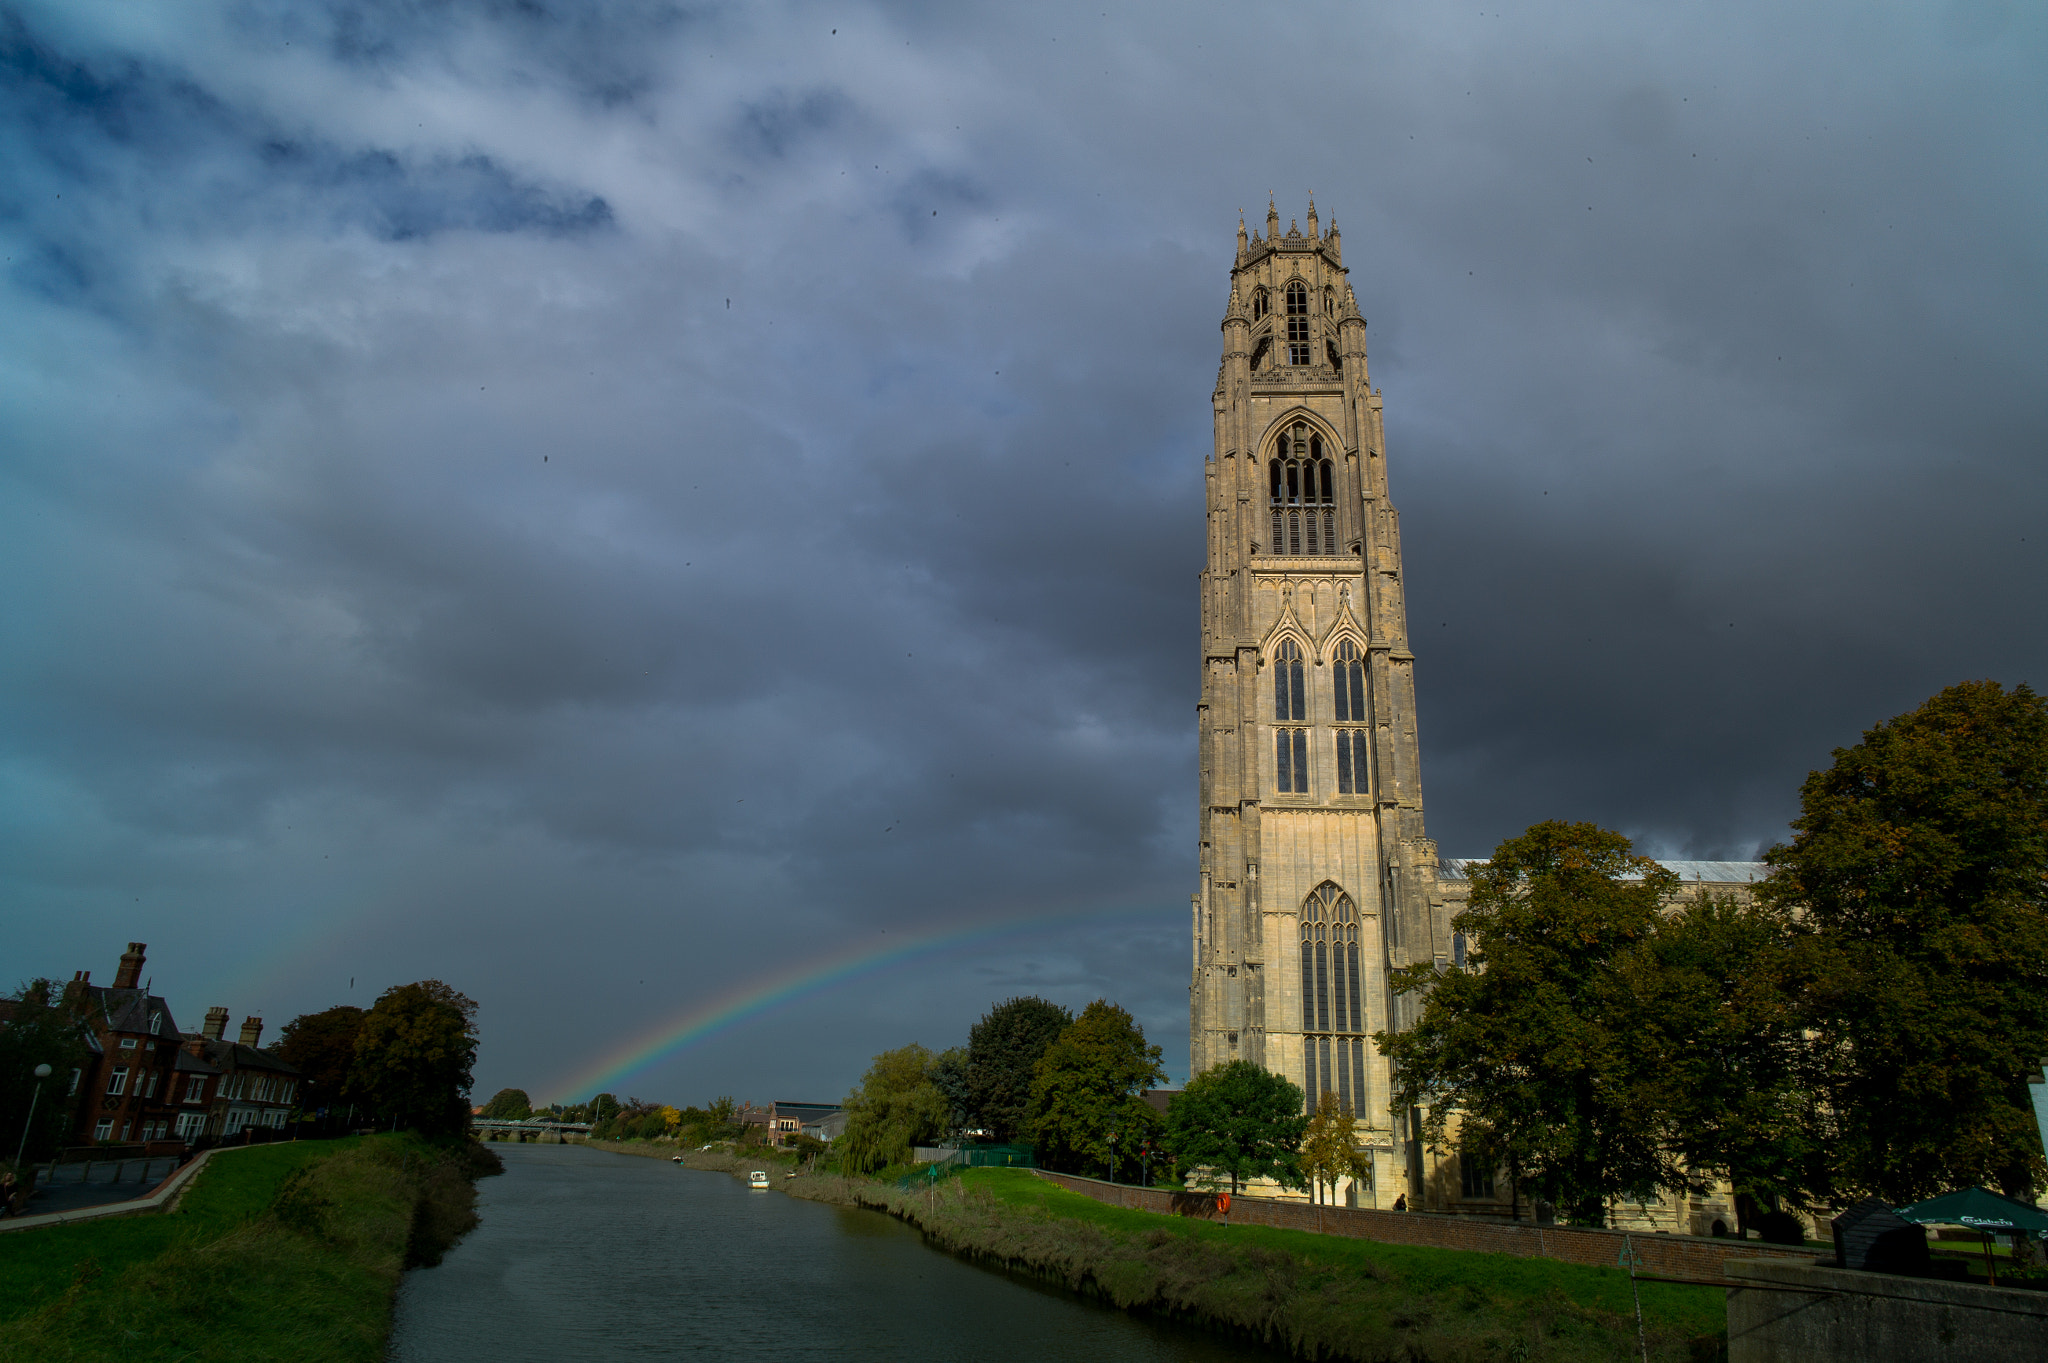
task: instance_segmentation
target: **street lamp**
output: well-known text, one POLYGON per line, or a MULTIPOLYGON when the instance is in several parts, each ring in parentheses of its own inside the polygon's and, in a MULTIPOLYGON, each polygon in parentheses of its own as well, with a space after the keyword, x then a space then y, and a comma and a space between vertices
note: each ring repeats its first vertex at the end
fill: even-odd
POLYGON ((31 1128, 36 1104, 40 1094, 40 1082, 51 1075, 52 1069, 48 1063, 36 1065, 32 1072, 36 1082, 32 1089, 31 1103, 14 1163, 17 1168, 21 1165, 27 1136, 31 1128))
POLYGON ((1116 1144, 1118 1132, 1111 1130, 1108 1134, 1108 1138, 1110 1157, 1110 1181, 1113 1185, 1116 1181, 1116 1144))

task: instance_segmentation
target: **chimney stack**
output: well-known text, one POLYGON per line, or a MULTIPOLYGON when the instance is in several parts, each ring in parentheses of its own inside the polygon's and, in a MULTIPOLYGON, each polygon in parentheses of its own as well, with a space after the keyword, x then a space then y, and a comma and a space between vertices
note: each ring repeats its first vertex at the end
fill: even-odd
POLYGON ((138 986, 142 969, 145 963, 145 943, 130 942, 127 951, 120 957, 120 964, 113 987, 123 989, 131 989, 138 986))
POLYGON ((246 1017, 241 1027, 240 1044, 252 1047, 258 1046, 263 1028, 263 1021, 260 1017, 246 1017))
POLYGON ((206 1039, 217 1040, 223 1039, 230 1012, 222 1005, 209 1008, 201 1033, 206 1039))

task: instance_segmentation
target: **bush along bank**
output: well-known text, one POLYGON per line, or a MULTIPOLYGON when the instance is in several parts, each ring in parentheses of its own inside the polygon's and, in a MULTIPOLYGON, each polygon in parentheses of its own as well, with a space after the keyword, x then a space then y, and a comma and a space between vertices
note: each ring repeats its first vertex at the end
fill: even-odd
POLYGON ((472 1141, 430 1142, 402 1134, 352 1140, 296 1143, 216 1154, 173 1214, 134 1220, 51 1227, 18 1234, 4 1250, 28 1255, 68 1279, 60 1288, 27 1293, 26 1311, 0 1323, 0 1357, 137 1363, 233 1363, 256 1358, 284 1363, 374 1363, 385 1351, 396 1287, 405 1268, 432 1265, 476 1223, 474 1180, 503 1169, 496 1156, 472 1141))
MULTIPOLYGON (((1016 1170, 970 1170, 929 1190, 904 1191, 884 1182, 807 1174, 782 1184, 794 1196, 884 1211, 918 1228, 932 1244, 957 1255, 1044 1280, 1127 1310, 1165 1316, 1302 1358, 1444 1363, 1526 1360, 1530 1363, 1618 1363, 1639 1358, 1630 1286, 1625 1273, 1551 1261, 1354 1240, 1262 1227, 1236 1227, 1109 1207, 1016 1170)), ((1723 1293, 1697 1286, 1641 1285, 1649 1358, 1665 1363, 1697 1363, 1726 1358, 1723 1293)))

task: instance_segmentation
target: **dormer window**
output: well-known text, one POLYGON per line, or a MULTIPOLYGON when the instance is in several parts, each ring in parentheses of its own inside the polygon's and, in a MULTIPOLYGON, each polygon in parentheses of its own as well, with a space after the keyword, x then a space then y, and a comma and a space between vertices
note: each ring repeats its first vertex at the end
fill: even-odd
POLYGON ((1306 365, 1310 363, 1309 311, 1307 288, 1298 280, 1289 284, 1286 291, 1288 361, 1289 365, 1306 365))

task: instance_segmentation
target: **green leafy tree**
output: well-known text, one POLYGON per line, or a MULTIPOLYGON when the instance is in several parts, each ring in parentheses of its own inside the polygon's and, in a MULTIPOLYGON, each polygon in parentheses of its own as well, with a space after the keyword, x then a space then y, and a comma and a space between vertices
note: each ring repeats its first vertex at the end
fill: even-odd
POLYGON ((457 1134, 467 1129, 470 1114, 468 1099, 477 1042, 474 1002, 440 981, 428 980, 387 989, 367 1014, 357 1040, 350 1083, 382 1121, 429 1135, 457 1134))
POLYGON ((731 1096, 720 1096, 714 1100, 706 1112, 712 1124, 720 1128, 727 1128, 733 1126, 737 1109, 737 1102, 731 1096))
POLYGON ((1113 1131, 1125 1162, 1130 1160, 1141 1142, 1158 1132, 1158 1114, 1138 1097, 1143 1090, 1164 1080, 1160 1047, 1147 1043, 1141 1028, 1124 1008, 1098 999, 1059 1035, 1037 1063, 1031 1094, 1031 1126, 1039 1162, 1057 1170, 1108 1170, 1113 1131))
POLYGON ((1992 1183, 2023 1199, 2048 1179, 2026 1085, 2048 1056, 2048 707, 2031 688, 1980 681, 1950 686, 1913 711, 1874 728, 1804 782, 1793 838, 1765 854, 1773 869, 1764 892, 1811 927, 1819 963, 1813 1022, 1828 1069, 1827 1106, 1839 1117, 1830 1153, 1843 1197, 1873 1194, 1895 1204, 1975 1183, 1992 1183))
POLYGON ((968 1081, 968 1053, 965 1047, 951 1047, 934 1058, 931 1077, 945 1099, 948 1107, 947 1128, 950 1133, 962 1132, 973 1124, 971 1093, 968 1081))
POLYGON ((596 1122, 609 1120, 617 1116, 621 1109, 621 1105, 615 1095, 608 1093, 598 1093, 587 1106, 589 1120, 596 1122))
POLYGON ((1688 1186, 1699 1192, 1714 1175, 1728 1179, 1736 1195, 1739 1223, 1746 1228, 1757 1206, 1809 1205, 1828 1185, 1825 1163, 1831 1139, 1819 1099, 1820 1068, 1806 1028, 1814 962, 1806 940, 1780 906, 1706 894, 1660 921, 1645 946, 1624 956, 1620 969, 1637 1002, 1632 1070, 1653 1080, 1664 1144, 1683 1162, 1688 1186))
POLYGON ((1233 1194, 1250 1178, 1267 1177, 1289 1188, 1305 1187, 1300 1151, 1309 1125, 1303 1091, 1285 1077, 1241 1058, 1196 1074, 1170 1105, 1163 1142, 1178 1164, 1211 1186, 1226 1177, 1233 1194))
POLYGON ((1371 1187, 1373 1170, 1369 1154, 1357 1145, 1354 1119, 1333 1091, 1323 1090, 1314 1113, 1308 1120, 1300 1148, 1299 1171, 1312 1190, 1326 1190, 1330 1199, 1334 1200, 1337 1182, 1347 1178, 1357 1179, 1364 1187, 1371 1187))
POLYGON ((1644 1019, 1629 975, 1630 955, 1649 943, 1679 878, 1653 861, 1633 854, 1628 838, 1590 824, 1549 821, 1503 842, 1473 877, 1469 906, 1453 923, 1472 943, 1469 969, 1412 966, 1395 973, 1397 993, 1427 992, 1426 1002, 1412 1029, 1373 1037, 1397 1068, 1397 1106, 1427 1108, 1426 1137, 1443 1149, 1447 1121, 1454 1111, 1483 1127, 1514 1179, 1563 1208, 1577 1224, 1601 1225, 1607 1199, 1681 1185, 1681 1170, 1663 1138, 1658 1077, 1644 1068, 1638 1033, 1644 1019))
POLYGON ((846 1098, 847 1125, 838 1143, 846 1172, 859 1175, 893 1164, 909 1162, 915 1145, 937 1138, 945 1129, 948 1103, 931 1076, 936 1057, 926 1048, 915 1043, 876 1056, 858 1089, 846 1098))
POLYGON ((1050 1046, 1074 1020, 1068 1009, 1039 997, 1023 995, 996 1005, 970 1030, 967 1052, 967 1106, 971 1120, 990 1130, 996 1140, 1006 1142, 1029 1136, 1035 1068, 1050 1046))
POLYGON ((74 1112, 69 1095, 72 1072, 86 1068, 91 1054, 73 1001, 61 996, 49 980, 37 979, 19 987, 0 1014, 0 1098, 0 1162, 10 1164, 26 1133, 25 1161, 48 1157, 64 1144, 74 1112), (40 1080, 33 1074, 36 1066, 49 1064, 51 1075, 40 1080))
POLYGON ((278 1056, 301 1071, 302 1077, 301 1108, 339 1110, 354 1100, 347 1084, 354 1064, 356 1044, 367 1012, 359 1007, 341 1004, 318 1013, 301 1015, 284 1024, 275 1050, 278 1056))
POLYGON ((480 1116, 500 1120, 521 1120, 531 1117, 533 1113, 529 1097, 523 1089, 506 1088, 498 1091, 483 1107, 480 1116))

